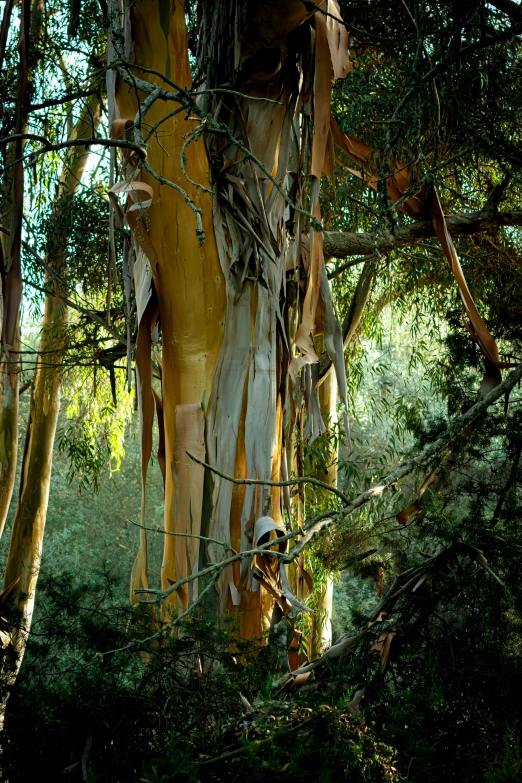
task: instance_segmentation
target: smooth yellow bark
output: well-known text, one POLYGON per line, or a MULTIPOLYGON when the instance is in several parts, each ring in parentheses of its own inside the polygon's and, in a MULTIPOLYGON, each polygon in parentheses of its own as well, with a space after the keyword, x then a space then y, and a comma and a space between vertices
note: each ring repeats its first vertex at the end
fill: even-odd
MULTIPOLYGON (((198 247, 195 215, 179 193, 144 172, 143 179, 155 190, 152 204, 147 212, 146 225, 158 262, 154 282, 158 296, 162 334, 163 388, 166 463, 165 508, 165 529, 172 532, 174 521, 175 488, 171 468, 175 447, 177 406, 201 402, 207 408, 223 334, 225 311, 225 286, 213 233, 212 204, 210 197, 189 183, 181 171, 180 154, 184 134, 194 130, 195 122, 182 113, 160 125, 158 137, 150 140, 148 147, 148 161, 155 173, 181 186, 203 211, 204 246, 198 247)), ((135 64, 161 72, 181 87, 190 87, 192 82, 189 65, 187 33, 182 3, 171 4, 165 0, 141 0, 131 10, 135 64), (165 15, 167 26, 161 22, 165 15)), ((186 168, 193 180, 208 187, 210 174, 204 142, 202 138, 188 146, 186 168)), ((175 538, 166 535, 162 571, 163 589, 176 579, 175 538)), ((117 86, 116 100, 121 117, 133 119, 137 111, 135 95, 120 79, 117 86)), ((157 101, 147 114, 145 129, 162 119, 175 105, 157 101)), ((159 77, 147 74, 146 78, 170 89, 159 77)))

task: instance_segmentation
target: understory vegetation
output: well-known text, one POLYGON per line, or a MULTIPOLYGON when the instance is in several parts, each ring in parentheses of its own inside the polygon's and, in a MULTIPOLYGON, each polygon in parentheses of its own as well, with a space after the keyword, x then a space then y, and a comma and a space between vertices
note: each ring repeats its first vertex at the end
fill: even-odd
MULTIPOLYGON (((407 525, 400 525, 383 500, 319 537, 308 558, 317 582, 334 574, 333 640, 358 633, 398 573, 423 567, 389 613, 348 656, 330 661, 297 689, 282 670, 273 631, 256 640, 239 640, 234 619, 216 619, 211 606, 187 619, 175 636, 167 632, 148 642, 155 624, 139 605, 129 609, 127 576, 139 532, 135 522, 140 493, 136 477, 139 456, 134 423, 128 425, 122 467, 112 474, 108 462, 98 477, 99 494, 82 491, 82 476, 71 476, 69 456, 56 454, 52 493, 56 499, 50 510, 39 585, 39 598, 23 666, 9 704, 2 740, 2 763, 7 780, 25 781, 45 770, 69 780, 146 781, 283 780, 293 781, 394 780, 517 781, 521 773, 519 692, 522 686, 520 601, 522 550, 519 540, 520 502, 513 483, 506 487, 506 470, 519 451, 522 412, 514 394, 507 420, 502 403, 459 454, 459 464, 442 490, 407 525), (388 630, 392 637, 384 667, 381 637, 388 630), (476 550, 484 552, 495 577, 477 563, 476 550)), ((340 445, 340 487, 354 495, 381 475, 383 459, 391 465, 430 441, 445 427, 445 409, 432 383, 451 355, 432 346, 436 358, 422 364, 411 346, 412 321, 387 312, 380 335, 360 342, 361 383, 354 385, 353 452, 340 445), (407 387, 425 390, 408 398, 407 387)), ((150 527, 158 529, 152 540, 150 558, 161 559, 161 482, 149 477, 150 527)), ((321 475, 330 447, 325 435, 307 451, 307 473, 321 475)), ((317 509, 331 501, 315 492, 307 499, 317 509)), ((405 500, 396 497, 394 505, 401 510, 405 500)), ((71 425, 64 415, 59 429, 71 425)), ((298 621, 306 632, 307 617, 298 621)))

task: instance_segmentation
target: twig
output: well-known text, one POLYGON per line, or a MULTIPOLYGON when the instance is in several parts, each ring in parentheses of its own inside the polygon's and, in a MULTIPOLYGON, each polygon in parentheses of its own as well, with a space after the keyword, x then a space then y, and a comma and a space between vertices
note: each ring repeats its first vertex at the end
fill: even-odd
POLYGON ((277 739, 282 736, 285 736, 293 732, 298 730, 312 721, 315 716, 314 716, 303 721, 297 725, 279 732, 274 736, 252 743, 252 745, 237 749, 237 750, 228 752, 214 758, 194 763, 198 766, 210 765, 215 763, 233 758, 248 752, 252 746, 257 747, 262 746, 277 739))
POLYGON ((318 479, 311 477, 297 477, 282 481, 273 481, 257 479, 241 478, 236 478, 228 475, 222 472, 205 462, 200 460, 187 451, 187 455, 194 461, 224 479, 239 485, 252 485, 282 487, 305 483, 309 483, 320 487, 336 495, 346 503, 350 502, 348 497, 340 490, 318 479))
POLYGON ((220 88, 212 88, 195 91, 192 95, 197 96, 212 93, 224 93, 233 95, 255 101, 261 101, 272 104, 283 105, 282 101, 279 101, 260 96, 253 96, 231 89, 218 87, 220 88))
MULTIPOLYGON (((210 565, 194 574, 189 575, 179 580, 163 591, 154 590, 149 588, 140 588, 135 590, 135 594, 150 594, 156 596, 156 600, 147 603, 161 602, 186 583, 193 581, 209 574, 213 574, 216 570, 220 572, 229 565, 238 561, 257 554, 264 555, 274 556, 280 559, 286 555, 279 551, 270 550, 269 547, 279 543, 283 540, 281 536, 277 540, 271 540, 266 544, 254 549, 246 550, 226 559, 210 565)), ((298 535, 300 531, 293 531, 293 534, 289 534, 286 538, 293 536, 298 535)))
POLYGON ((142 164, 144 169, 161 184, 168 185, 182 195, 185 201, 195 214, 197 226, 196 231, 196 235, 198 239, 198 244, 201 245, 204 241, 205 236, 202 221, 203 209, 198 208, 185 190, 175 183, 163 177, 155 172, 145 159, 143 159, 142 164))
POLYGON ((508 376, 504 381, 497 386, 465 413, 455 418, 450 424, 447 430, 435 441, 428 445, 415 457, 397 468, 372 487, 358 496, 345 507, 331 514, 325 512, 314 519, 304 527, 304 536, 285 558, 283 562, 292 562, 312 538, 323 528, 329 526, 340 517, 346 517, 361 506, 380 495, 387 489, 419 466, 431 460, 448 446, 448 442, 459 435, 463 429, 482 415, 492 403, 510 391, 522 378, 522 362, 508 376))
POLYGON ((138 157, 142 159, 146 156, 143 149, 136 144, 123 140, 119 140, 101 137, 83 138, 65 141, 53 144, 44 137, 36 134, 28 133, 19 133, 10 135, 0 140, 0 148, 19 141, 29 140, 36 141, 42 144, 41 148, 31 151, 19 158, 5 165, 0 172, 3 175, 7 170, 26 158, 30 158, 52 151, 60 151, 67 148, 74 147, 104 146, 108 147, 125 148, 135 152, 138 157))
POLYGON ((328 280, 334 279, 339 276, 345 271, 349 268, 372 259, 375 254, 371 254, 350 261, 343 264, 327 274, 328 280))
MULTIPOLYGON (((196 607, 200 602, 202 598, 213 586, 219 575, 215 573, 209 581, 209 582, 199 594, 196 600, 180 615, 168 624, 150 636, 130 643, 122 648, 118 648, 98 654, 101 658, 107 655, 122 652, 132 649, 158 638, 180 624, 184 618, 188 616, 196 607)), ((144 592, 153 592, 151 591, 144 590, 144 592)))
POLYGON ((131 520, 130 523, 137 527, 148 531, 160 533, 160 534, 184 537, 197 539, 218 544, 230 550, 235 554, 239 553, 229 544, 213 538, 198 535, 164 530, 145 526, 131 520))

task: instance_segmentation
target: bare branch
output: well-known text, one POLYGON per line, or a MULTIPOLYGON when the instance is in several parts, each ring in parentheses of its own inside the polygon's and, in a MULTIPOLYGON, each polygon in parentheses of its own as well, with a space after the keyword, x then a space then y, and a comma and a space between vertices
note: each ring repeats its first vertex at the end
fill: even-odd
POLYGON ((51 143, 44 137, 36 134, 28 133, 21 133, 7 136, 0 140, 0 148, 25 140, 30 140, 39 142, 42 146, 38 149, 29 152, 4 167, 0 172, 2 175, 9 168, 14 166, 22 160, 27 159, 53 151, 60 151, 72 147, 78 147, 103 146, 107 147, 124 148, 132 150, 140 159, 144 160, 146 156, 145 150, 136 144, 123 140, 119 140, 100 137, 86 138, 81 138, 55 143, 51 143))
POLYGON ((99 87, 95 89, 82 90, 71 92, 57 98, 48 99, 38 104, 32 104, 28 107, 31 112, 60 105, 66 103, 82 98, 88 97, 99 92, 99 87))
MULTIPOLYGON (((431 221, 425 220, 410 224, 398 226, 395 231, 384 234, 378 234, 366 232, 324 232, 324 248, 325 254, 338 258, 346 258, 351 256, 368 255, 390 251, 396 248, 412 245, 424 239, 434 237, 435 233, 431 221)), ((504 226, 522 226, 522 211, 500 212, 495 214, 488 210, 483 210, 475 212, 446 217, 448 229, 452 236, 467 235, 490 230, 504 226)))
POLYGON ((187 455, 194 461, 222 478, 236 484, 243 485, 252 485, 267 486, 282 487, 308 483, 322 488, 336 495, 345 502, 349 502, 349 498, 340 490, 327 483, 312 477, 297 477, 282 481, 271 481, 258 479, 236 478, 230 476, 220 471, 207 463, 203 462, 187 451, 187 455))
POLYGON ((131 520, 131 524, 141 529, 166 535, 198 539, 203 541, 215 543, 231 551, 235 554, 238 554, 236 550, 229 544, 216 539, 199 535, 177 532, 169 531, 162 529, 145 526, 131 520))
POLYGON ((101 653, 99 653, 100 657, 137 648, 145 644, 158 638, 167 633, 174 627, 178 626, 196 607, 201 601, 203 597, 213 586, 219 575, 219 572, 212 576, 208 583, 200 593, 195 601, 188 608, 172 621, 148 637, 130 643, 124 647, 118 648, 101 653))

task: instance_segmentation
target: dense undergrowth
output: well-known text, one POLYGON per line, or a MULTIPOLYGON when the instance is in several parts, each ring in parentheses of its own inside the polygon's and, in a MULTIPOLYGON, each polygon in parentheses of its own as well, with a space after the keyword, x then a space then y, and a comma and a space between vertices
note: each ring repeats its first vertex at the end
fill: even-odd
MULTIPOLYGON (((154 617, 141 607, 130 609, 127 600, 127 566, 137 530, 128 522, 115 539, 114 508, 137 505, 137 489, 128 477, 138 456, 131 442, 123 471, 102 482, 99 497, 74 496, 62 481, 56 494, 65 500, 51 510, 35 616, 21 673, 8 704, 1 756, 3 779, 15 783, 46 776, 56 780, 126 782, 284 781, 332 783, 339 781, 448 781, 452 783, 514 783, 522 777, 522 724, 518 695, 522 689, 522 555, 518 483, 522 420, 516 391, 506 412, 499 404, 455 445, 440 467, 443 480, 404 525, 394 517, 416 490, 409 484, 323 533, 311 549, 309 567, 316 578, 340 570, 342 575, 335 589, 334 638, 363 630, 379 598, 389 595, 395 579, 415 568, 423 572, 360 641, 343 656, 317 668, 305 682, 289 682, 281 670, 278 646, 272 636, 247 642, 237 640, 233 621, 215 618, 215 606, 202 607, 176 636, 170 633, 143 644, 154 628, 154 617), (364 689, 364 698, 354 709, 354 694, 364 689), (383 638, 391 639, 387 655, 383 656, 383 638)), ((402 406, 389 425, 404 432, 393 431, 372 419, 353 428, 361 443, 343 463, 350 469, 340 476, 345 492, 356 494, 378 478, 383 444, 397 444, 387 458, 392 464, 434 440, 447 425, 448 415, 435 400, 420 409, 410 406, 403 385, 404 361, 386 375, 402 406)), ((471 385, 447 363, 449 411, 472 405, 471 385)), ((321 473, 329 445, 318 440, 307 454, 307 473, 321 473)), ((381 372, 365 387, 376 415, 381 372)), ((310 493, 308 509, 322 510, 332 500, 310 493)), ((2 606, 3 624, 17 620, 2 606)), ((158 536, 151 555, 160 557, 158 536)), ((57 481, 63 472, 58 458, 57 481)))
POLYGON ((379 639, 380 629, 347 655, 317 670, 299 691, 281 675, 276 648, 269 638, 245 642, 235 639, 233 622, 208 620, 203 613, 183 625, 181 633, 139 643, 150 634, 151 616, 139 608, 133 611, 119 602, 120 585, 106 573, 94 574, 82 581, 77 575, 48 575, 41 583, 39 619, 33 627, 23 668, 9 704, 2 741, 3 778, 14 783, 38 778, 45 769, 48 779, 125 782, 270 781, 360 781, 437 780, 501 783, 520 780, 520 714, 517 697, 522 685, 519 643, 521 625, 511 597, 499 588, 492 603, 490 577, 460 557, 426 588, 419 590, 415 606, 398 606, 389 621, 397 635, 384 670, 372 645, 379 639), (365 697, 354 710, 353 694, 365 686, 365 697))
POLYGON ((70 780, 111 781, 190 781, 237 780, 247 772, 250 780, 298 780, 337 781, 356 777, 362 781, 397 780, 394 751, 376 739, 375 732, 346 709, 351 673, 342 673, 342 685, 324 693, 294 694, 274 685, 278 677, 277 654, 265 638, 246 643, 236 639, 230 621, 206 621, 202 615, 184 624, 179 635, 166 635, 143 645, 136 640, 150 634, 150 615, 117 606, 113 600, 116 585, 108 575, 101 575, 82 585, 73 576, 48 577, 41 586, 41 603, 46 606, 33 630, 22 672, 11 700, 2 739, 2 761, 5 779, 15 782, 33 779, 45 769, 48 776, 70 780), (211 759, 241 748, 245 752, 209 763, 211 759))

